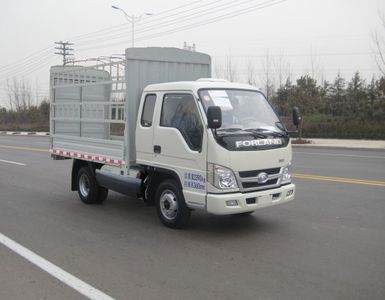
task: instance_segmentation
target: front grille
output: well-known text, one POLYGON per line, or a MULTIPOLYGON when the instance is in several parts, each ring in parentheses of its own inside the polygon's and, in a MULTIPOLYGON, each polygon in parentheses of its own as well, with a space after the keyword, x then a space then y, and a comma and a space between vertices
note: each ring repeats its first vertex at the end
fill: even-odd
POLYGON ((271 169, 257 170, 247 171, 243 171, 239 172, 239 176, 242 178, 251 177, 256 177, 259 173, 264 172, 270 175, 276 174, 280 172, 280 168, 269 168, 271 169))
POLYGON ((278 179, 278 178, 276 179, 272 179, 267 181, 267 182, 259 184, 258 182, 246 182, 242 183, 243 188, 248 189, 248 188, 261 187, 270 185, 275 184, 277 183, 278 179))
POLYGON ((242 171, 238 173, 238 179, 241 184, 241 188, 243 192, 247 192, 260 190, 269 188, 273 188, 278 187, 280 183, 281 173, 281 168, 270 168, 268 169, 252 170, 246 171, 242 171), (268 174, 268 180, 264 183, 259 183, 257 177, 259 173, 264 173, 268 174))

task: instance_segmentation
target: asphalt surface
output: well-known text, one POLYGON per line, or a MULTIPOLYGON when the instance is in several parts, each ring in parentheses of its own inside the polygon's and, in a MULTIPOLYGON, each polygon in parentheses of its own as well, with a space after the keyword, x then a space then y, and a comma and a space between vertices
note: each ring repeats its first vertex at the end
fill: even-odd
MULTIPOLYGON (((186 230, 171 230, 161 225, 153 207, 148 207, 139 201, 112 192, 104 205, 88 206, 81 203, 76 193, 70 191, 71 161, 52 161, 44 149, 48 149, 48 137, 0 136, 0 233, 15 241, 92 286, 117 299, 385 299, 385 151, 369 151, 299 148, 294 150, 293 173, 310 175, 308 179, 294 178, 298 191, 295 201, 284 205, 262 209, 249 217, 215 216, 195 212, 186 230), (345 182, 317 179, 314 175, 343 178, 345 182), (366 180, 359 184, 352 179, 366 180), (376 186, 369 183, 374 181, 381 183, 376 186)), ((84 299, 80 294, 4 246, 0 243, 0 299, 84 299)))

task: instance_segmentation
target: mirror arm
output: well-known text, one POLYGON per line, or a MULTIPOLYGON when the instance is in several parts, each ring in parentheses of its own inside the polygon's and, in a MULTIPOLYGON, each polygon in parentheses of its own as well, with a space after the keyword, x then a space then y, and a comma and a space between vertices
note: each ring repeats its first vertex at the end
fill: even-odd
POLYGON ((291 131, 287 131, 288 134, 298 134, 298 128, 297 130, 291 131))
POLYGON ((206 128, 207 126, 207 129, 211 129, 212 130, 215 137, 218 137, 217 132, 217 128, 210 128, 207 124, 206 128))
POLYGON ((207 126, 208 129, 212 129, 214 136, 217 137, 217 129, 215 128, 211 128, 207 126))
POLYGON ((288 134, 298 134, 299 132, 298 127, 300 126, 296 125, 296 129, 291 131, 287 131, 288 134))

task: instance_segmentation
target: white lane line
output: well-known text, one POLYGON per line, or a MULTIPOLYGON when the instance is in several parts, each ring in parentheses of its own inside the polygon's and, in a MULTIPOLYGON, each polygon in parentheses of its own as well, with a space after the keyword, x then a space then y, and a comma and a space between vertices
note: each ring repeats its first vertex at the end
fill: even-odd
POLYGON ((18 162, 5 160, 0 159, 0 162, 11 164, 23 166, 26 166, 26 164, 18 162))
POLYGON ((315 155, 328 156, 345 157, 362 158, 370 158, 381 159, 385 159, 385 156, 373 156, 355 155, 342 154, 330 153, 319 153, 313 152, 311 153, 309 152, 293 151, 294 154, 300 153, 298 154, 315 155))
POLYGON ((67 285, 90 299, 105 300, 109 300, 113 299, 113 298, 74 276, 43 258, 26 248, 2 234, 0 232, 0 243, 7 247, 27 260, 32 263, 67 285))

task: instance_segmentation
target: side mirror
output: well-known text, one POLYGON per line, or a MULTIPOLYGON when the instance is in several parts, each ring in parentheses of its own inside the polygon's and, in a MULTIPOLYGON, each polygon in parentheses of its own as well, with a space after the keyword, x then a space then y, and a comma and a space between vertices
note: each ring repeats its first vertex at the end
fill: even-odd
POLYGON ((293 111, 292 115, 293 119, 293 123, 298 129, 298 127, 300 124, 302 120, 302 115, 301 117, 300 111, 298 107, 293 107, 293 111))
POLYGON ((221 108, 218 106, 210 106, 209 108, 208 106, 207 114, 208 128, 215 129, 220 128, 222 125, 222 115, 221 108))

